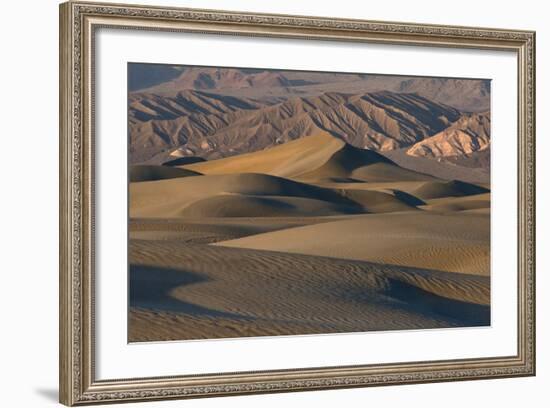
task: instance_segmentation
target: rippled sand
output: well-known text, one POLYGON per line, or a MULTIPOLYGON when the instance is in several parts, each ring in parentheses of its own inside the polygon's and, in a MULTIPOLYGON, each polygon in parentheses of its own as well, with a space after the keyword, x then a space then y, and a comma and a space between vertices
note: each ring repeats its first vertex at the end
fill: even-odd
POLYGON ((317 137, 306 138, 261 152, 167 169, 150 166, 133 169, 136 182, 130 184, 130 290, 129 341, 150 341, 418 329, 482 326, 490 324, 490 193, 486 186, 440 179, 402 168, 375 152, 355 148, 324 134, 317 137))

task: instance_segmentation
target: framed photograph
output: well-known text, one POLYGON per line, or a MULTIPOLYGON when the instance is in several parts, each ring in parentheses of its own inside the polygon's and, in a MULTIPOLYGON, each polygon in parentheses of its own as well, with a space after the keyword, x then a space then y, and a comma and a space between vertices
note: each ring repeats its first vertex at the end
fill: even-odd
POLYGON ((523 31, 140 6, 67 2, 60 6, 60 398, 65 405, 135 401, 524 376, 535 375, 535 32, 523 31))

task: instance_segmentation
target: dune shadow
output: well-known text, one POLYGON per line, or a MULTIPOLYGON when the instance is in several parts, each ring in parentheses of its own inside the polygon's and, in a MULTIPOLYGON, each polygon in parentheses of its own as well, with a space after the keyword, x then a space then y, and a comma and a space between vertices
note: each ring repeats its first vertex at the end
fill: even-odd
POLYGON ((418 206, 427 204, 424 201, 413 195, 400 190, 392 190, 396 198, 408 205, 415 207, 418 206))
POLYGON ((184 157, 179 157, 175 159, 169 160, 162 163, 163 166, 180 166, 198 163, 207 161, 204 158, 196 156, 186 156, 184 157))
POLYGON ((171 296, 169 292, 178 287, 209 281, 208 279, 198 274, 182 270, 155 266, 141 265, 130 265, 129 300, 129 306, 132 307, 160 311, 183 313, 198 316, 236 318, 243 319, 240 315, 208 308, 178 299, 171 296))
POLYGON ((410 284, 393 278, 386 292, 387 295, 401 301, 407 302, 411 308, 420 313, 431 315, 438 315, 448 317, 458 321, 461 326, 485 326, 490 325, 491 314, 489 305, 483 305, 460 300, 453 299, 441 296, 435 294, 410 284))

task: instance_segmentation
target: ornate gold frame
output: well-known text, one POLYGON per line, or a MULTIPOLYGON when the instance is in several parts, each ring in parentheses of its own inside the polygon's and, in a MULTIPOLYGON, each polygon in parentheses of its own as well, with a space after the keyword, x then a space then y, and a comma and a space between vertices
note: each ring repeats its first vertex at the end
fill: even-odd
POLYGON ((535 375, 535 32, 526 31, 320 18, 142 6, 69 2, 60 5, 60 401, 67 405, 291 391, 505 377, 535 375), (93 146, 93 61, 94 29, 107 26, 119 28, 311 39, 439 46, 514 51, 518 57, 518 142, 519 146, 518 197, 519 208, 518 233, 518 349, 516 355, 488 358, 286 370, 260 372, 129 379, 96 380, 94 374, 94 283, 93 215, 94 211, 93 146))

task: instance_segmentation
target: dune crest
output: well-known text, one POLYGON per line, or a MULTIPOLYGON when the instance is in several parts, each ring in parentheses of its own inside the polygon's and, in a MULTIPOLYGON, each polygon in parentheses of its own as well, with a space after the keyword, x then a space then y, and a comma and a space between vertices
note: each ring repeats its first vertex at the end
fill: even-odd
POLYGON ((476 275, 489 275, 489 218, 484 216, 469 216, 445 215, 430 213, 394 213, 362 216, 347 220, 341 220, 277 231, 212 244, 219 246, 303 254, 407 266, 427 269, 476 275))
POLYGON ((177 241, 133 241, 130 246, 130 279, 131 283, 129 341, 141 341, 222 338, 287 334, 357 332, 375 330, 397 330, 476 326, 485 325, 489 318, 489 283, 488 278, 432 271, 428 272, 410 267, 384 266, 372 263, 297 254, 187 244, 177 241))
POLYGON ((143 165, 134 165, 129 167, 129 180, 131 183, 147 181, 154 181, 183 177, 196 176, 202 174, 192 170, 180 168, 172 168, 163 166, 143 165))
POLYGON ((181 340, 332 333, 486 326, 491 324, 491 265, 490 114, 486 111, 490 93, 489 81, 315 73, 232 68, 166 67, 157 71, 164 80, 146 82, 149 89, 129 94, 129 315, 128 338, 132 341, 181 340), (473 107, 468 112, 448 105, 447 101, 473 107))
POLYGON ((432 176, 401 168, 389 159, 373 150, 357 148, 348 144, 342 140, 325 132, 319 132, 314 135, 306 137, 260 151, 222 159, 186 165, 184 168, 206 174, 221 174, 244 173, 250 172, 267 174, 307 181, 318 180, 351 180, 376 182, 391 181, 415 181, 434 180, 432 176))
POLYGON ((285 177, 292 177, 316 168, 328 161, 332 155, 344 147, 345 142, 324 132, 318 132, 317 134, 290 142, 264 150, 216 160, 188 165, 185 168, 207 174, 253 173, 262 173, 285 177))

